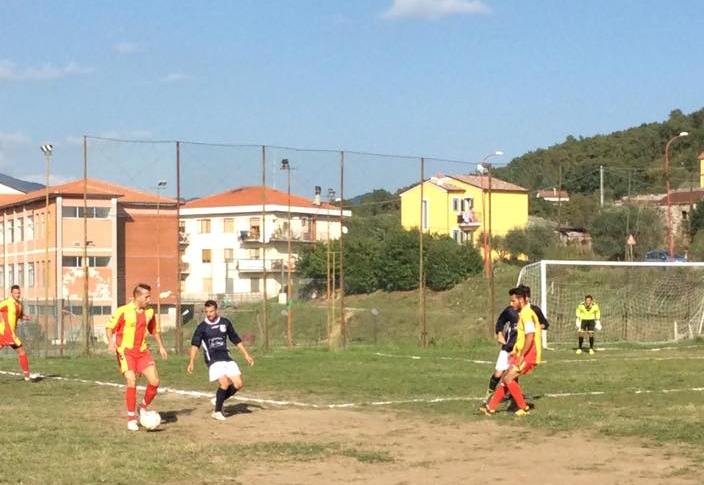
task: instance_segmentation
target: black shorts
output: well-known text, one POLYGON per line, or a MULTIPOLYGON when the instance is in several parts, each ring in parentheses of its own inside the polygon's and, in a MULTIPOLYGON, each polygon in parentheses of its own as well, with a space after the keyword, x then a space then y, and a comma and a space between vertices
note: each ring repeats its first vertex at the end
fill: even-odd
POLYGON ((15 350, 16 350, 22 347, 22 344, 3 344, 5 345, 0 345, 0 349, 5 346, 9 347, 15 350))
POLYGON ((580 331, 585 332, 594 332, 595 330, 595 320, 582 320, 581 322, 580 331))

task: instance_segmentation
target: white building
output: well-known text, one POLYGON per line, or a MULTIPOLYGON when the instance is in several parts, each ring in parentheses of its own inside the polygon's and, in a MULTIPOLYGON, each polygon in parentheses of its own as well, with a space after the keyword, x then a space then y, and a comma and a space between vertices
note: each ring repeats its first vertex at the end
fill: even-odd
MULTIPOLYGON (((194 200, 184 205, 180 212, 182 298, 184 302, 199 302, 216 296, 233 300, 253 300, 262 298, 265 284, 268 298, 274 297, 283 290, 287 280, 289 199, 287 193, 271 188, 265 190, 260 186, 235 189, 194 200)), ((314 200, 291 194, 291 210, 292 272, 302 246, 324 241, 339 239, 341 231, 339 208, 314 200)), ((349 217, 352 212, 344 210, 344 217, 349 217)))

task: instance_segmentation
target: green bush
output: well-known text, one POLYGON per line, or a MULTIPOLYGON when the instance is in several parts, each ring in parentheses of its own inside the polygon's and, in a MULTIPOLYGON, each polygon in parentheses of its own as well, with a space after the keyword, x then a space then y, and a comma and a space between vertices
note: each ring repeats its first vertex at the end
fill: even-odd
POLYGON ((521 229, 514 229, 509 231, 503 239, 504 250, 510 254, 511 259, 515 260, 521 255, 525 255, 531 261, 535 261, 543 259, 560 244, 559 238, 555 231, 552 227, 545 225, 534 225, 521 229))

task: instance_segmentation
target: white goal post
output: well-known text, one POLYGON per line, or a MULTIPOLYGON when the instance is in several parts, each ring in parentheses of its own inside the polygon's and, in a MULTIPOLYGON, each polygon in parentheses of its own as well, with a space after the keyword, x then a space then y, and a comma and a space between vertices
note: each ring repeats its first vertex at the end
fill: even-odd
MULTIPOLYGON (((575 337, 575 310, 586 294, 592 294, 601 308, 603 330, 598 336, 599 341, 661 342, 701 336, 704 329, 704 262, 631 262, 564 260, 544 260, 522 267, 517 282, 531 287, 533 301, 539 305, 551 323, 550 342, 572 342, 575 337)), ((547 346, 546 333, 542 346, 547 346)))

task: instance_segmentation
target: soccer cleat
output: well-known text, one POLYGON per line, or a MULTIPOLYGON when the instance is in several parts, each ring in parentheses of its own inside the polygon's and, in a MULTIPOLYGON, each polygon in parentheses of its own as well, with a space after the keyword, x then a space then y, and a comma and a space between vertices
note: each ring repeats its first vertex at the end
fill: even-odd
POLYGON ((137 420, 135 419, 129 419, 127 425, 127 429, 130 431, 137 431, 139 430, 139 426, 137 420))
POLYGON ((523 417, 529 415, 530 413, 529 411, 530 407, 529 407, 525 409, 520 409, 515 412, 514 415, 518 417, 523 417))
POLYGON ((595 353, 594 349, 589 348, 591 349, 589 349, 589 354, 592 355, 596 354, 595 353))
POLYGON ((488 416, 492 416, 494 415, 496 411, 489 408, 488 405, 484 404, 482 404, 479 409, 481 412, 488 416))
POLYGON ((223 414, 222 412, 213 412, 211 415, 212 418, 219 421, 223 421, 227 419, 226 418, 223 414))
POLYGON ((24 376, 24 381, 27 381, 28 382, 32 380, 31 376, 27 375, 24 376))
POLYGON ((577 349, 576 352, 577 355, 581 355, 582 353, 582 349, 577 349))

